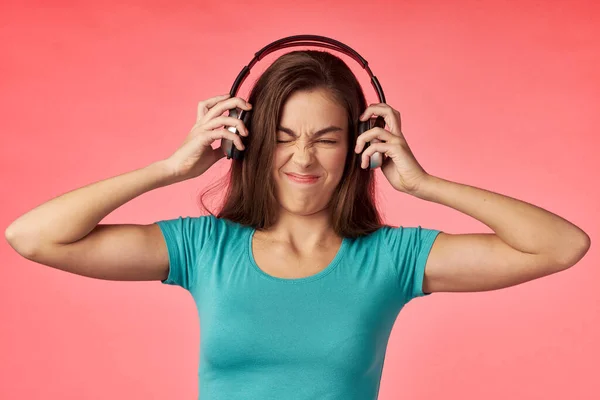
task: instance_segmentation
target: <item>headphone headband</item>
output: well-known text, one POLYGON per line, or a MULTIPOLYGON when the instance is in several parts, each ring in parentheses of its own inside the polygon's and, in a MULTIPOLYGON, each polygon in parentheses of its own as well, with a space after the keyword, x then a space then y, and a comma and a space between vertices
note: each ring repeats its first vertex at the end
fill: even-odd
POLYGON ((234 82, 230 92, 230 97, 235 97, 240 87, 249 74, 250 70, 257 62, 270 53, 283 48, 312 45, 336 50, 349 56, 359 63, 368 73, 374 88, 381 103, 385 103, 385 96, 379 82, 370 69, 367 61, 360 54, 350 47, 336 40, 327 37, 315 35, 296 35, 283 38, 275 41, 267 45, 257 52, 249 63, 240 72, 234 82))

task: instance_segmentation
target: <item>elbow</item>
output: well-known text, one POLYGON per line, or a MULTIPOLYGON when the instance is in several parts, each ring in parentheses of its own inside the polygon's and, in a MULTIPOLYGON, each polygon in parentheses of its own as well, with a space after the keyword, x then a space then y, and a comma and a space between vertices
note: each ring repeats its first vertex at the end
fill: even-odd
POLYGON ((15 230, 11 224, 6 228, 5 233, 5 238, 9 245, 14 248, 17 241, 16 234, 15 230))
POLYGON ((33 241, 19 234, 12 225, 11 225, 6 228, 5 233, 5 238, 8 244, 19 254, 28 259, 32 259, 34 251, 33 241))
POLYGON ((579 239, 576 245, 572 245, 569 250, 563 251, 560 258, 560 262, 564 269, 567 269, 577 264, 587 253, 591 245, 591 239, 585 232, 583 238, 579 239))

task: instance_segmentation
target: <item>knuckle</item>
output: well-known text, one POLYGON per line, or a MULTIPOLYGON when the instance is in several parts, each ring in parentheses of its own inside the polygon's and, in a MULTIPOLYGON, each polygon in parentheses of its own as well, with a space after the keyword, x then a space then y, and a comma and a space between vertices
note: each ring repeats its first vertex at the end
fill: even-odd
POLYGON ((218 106, 222 108, 230 108, 230 103, 231 105, 234 98, 230 98, 223 100, 219 102, 218 102, 216 106, 218 106))

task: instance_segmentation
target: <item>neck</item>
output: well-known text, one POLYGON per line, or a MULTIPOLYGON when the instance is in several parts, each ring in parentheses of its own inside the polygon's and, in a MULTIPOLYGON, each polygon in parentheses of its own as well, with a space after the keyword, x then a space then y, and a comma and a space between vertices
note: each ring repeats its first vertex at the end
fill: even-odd
POLYGON ((278 220, 274 226, 265 231, 261 231, 261 236, 270 240, 289 244, 296 248, 308 249, 322 247, 326 247, 334 243, 338 244, 342 240, 334 231, 331 224, 330 213, 328 209, 323 210, 310 215, 300 215, 291 213, 282 208, 278 220))

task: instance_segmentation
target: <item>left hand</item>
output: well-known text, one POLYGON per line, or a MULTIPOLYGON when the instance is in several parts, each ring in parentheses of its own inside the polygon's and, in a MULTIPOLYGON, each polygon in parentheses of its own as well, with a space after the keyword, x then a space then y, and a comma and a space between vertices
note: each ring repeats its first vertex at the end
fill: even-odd
POLYGON ((381 168, 384 175, 393 187, 398 191, 410 194, 416 193, 421 183, 429 176, 415 158, 408 144, 401 131, 401 122, 400 113, 385 103, 370 104, 360 117, 360 121, 365 121, 374 115, 383 117, 389 130, 377 127, 370 129, 359 136, 356 143, 355 152, 360 154, 367 141, 372 143, 363 153, 361 157, 361 168, 368 168, 368 158, 375 152, 380 152, 385 156, 381 168), (372 142, 373 139, 377 139, 381 142, 372 142))

